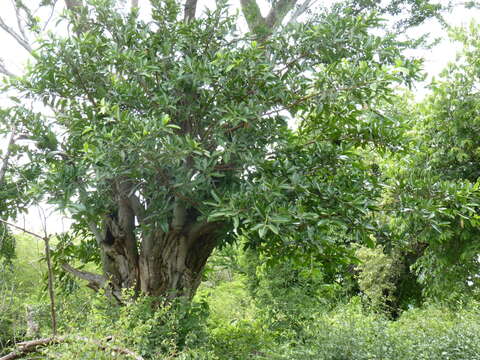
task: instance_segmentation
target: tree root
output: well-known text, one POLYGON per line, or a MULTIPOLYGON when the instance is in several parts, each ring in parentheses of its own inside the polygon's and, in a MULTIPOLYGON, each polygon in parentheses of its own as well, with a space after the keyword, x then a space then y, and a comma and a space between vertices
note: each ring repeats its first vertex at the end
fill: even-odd
POLYGON ((114 346, 104 343, 111 339, 111 337, 108 338, 103 342, 93 339, 77 336, 62 336, 60 337, 54 337, 38 339, 28 341, 20 342, 15 345, 16 349, 10 353, 0 358, 0 360, 10 360, 22 358, 29 353, 37 351, 38 348, 66 342, 84 342, 93 344, 104 351, 110 351, 125 355, 137 360, 144 360, 143 357, 128 349, 114 346))

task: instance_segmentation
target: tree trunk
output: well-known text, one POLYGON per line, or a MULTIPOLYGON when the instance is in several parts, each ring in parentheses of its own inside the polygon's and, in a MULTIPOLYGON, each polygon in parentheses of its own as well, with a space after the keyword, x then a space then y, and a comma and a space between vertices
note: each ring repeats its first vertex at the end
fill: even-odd
POLYGON ((164 295, 169 298, 184 296, 190 298, 194 295, 201 281, 202 272, 207 260, 211 253, 216 243, 214 234, 207 232, 200 236, 174 231, 165 234, 161 234, 152 241, 146 241, 152 246, 143 246, 139 262, 139 267, 140 289, 144 293, 156 296, 164 295))
POLYGON ((120 218, 120 214, 118 220, 111 218, 106 221, 105 239, 101 244, 102 259, 104 273, 114 295, 119 297, 123 289, 134 289, 135 294, 141 293, 154 296, 162 296, 169 299, 180 297, 192 298, 196 291, 201 281, 203 269, 217 242, 217 232, 218 224, 210 223, 196 223, 184 226, 180 229, 171 229, 166 233, 160 230, 152 231, 141 239, 139 252, 138 254, 133 226, 128 232, 118 225, 120 218))

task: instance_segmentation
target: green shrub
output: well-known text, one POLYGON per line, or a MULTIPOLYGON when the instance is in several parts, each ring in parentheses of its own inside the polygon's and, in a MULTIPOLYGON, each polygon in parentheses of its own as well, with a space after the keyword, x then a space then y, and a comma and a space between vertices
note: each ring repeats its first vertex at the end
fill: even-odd
POLYGON ((285 342, 268 354, 267 359, 338 360, 439 360, 443 359, 456 360, 473 360, 480 359, 480 309, 476 304, 460 309, 455 309, 438 306, 432 306, 422 309, 414 309, 404 312, 398 321, 391 321, 381 315, 370 312, 364 310, 359 299, 354 299, 350 304, 338 308, 328 313, 316 314, 316 320, 306 325, 306 332, 309 336, 304 338, 304 343, 300 343, 292 338, 290 342, 285 342))
POLYGON ((243 275, 237 273, 232 276, 230 281, 225 280, 213 288, 202 286, 197 297, 205 299, 208 303, 210 311, 208 319, 208 337, 207 342, 201 349, 197 349, 195 356, 201 356, 205 350, 208 355, 207 359, 229 359, 236 360, 251 359, 262 354, 265 348, 271 347, 272 341, 270 334, 263 329, 264 324, 258 319, 258 311, 247 288, 247 278, 243 275))
POLYGON ((10 257, 8 262, 0 261, 0 354, 6 351, 10 346, 16 342, 24 340, 26 335, 26 307, 28 306, 34 309, 35 319, 40 324, 40 331, 47 331, 49 325, 48 314, 48 300, 46 299, 45 284, 37 280, 43 277, 45 269, 44 264, 39 261, 42 256, 42 245, 39 241, 23 235, 15 235, 14 241, 16 245, 15 256, 10 257))
MULTIPOLYGON (((78 324, 78 318, 74 314, 62 329, 63 333, 73 333, 86 338, 99 340, 110 339, 109 346, 116 346, 129 349, 149 359, 163 359, 177 356, 188 349, 198 347, 203 344, 206 337, 206 317, 208 313, 208 308, 204 302, 189 303, 181 300, 166 302, 163 306, 157 307, 158 300, 150 297, 142 297, 129 301, 123 306, 117 306, 101 294, 90 298, 92 305, 86 318, 78 324)), ((77 355, 78 347, 70 343, 59 346, 53 353, 57 359, 73 359, 77 355), (58 348, 62 350, 59 356, 58 348)), ((117 359, 118 354, 112 357, 104 354, 105 359, 117 359)), ((92 345, 90 351, 98 352, 98 346, 92 345)), ((63 315, 69 317, 68 313, 63 315)), ((90 348, 86 347, 86 351, 90 348)))
MULTIPOLYGON (((290 263, 278 265, 273 273, 252 262, 256 277, 252 278, 234 272, 226 276, 213 272, 222 269, 218 264, 211 274, 215 281, 210 281, 202 286, 193 302, 166 302, 164 307, 151 306, 156 299, 141 297, 120 307, 101 294, 95 295, 91 290, 76 287, 70 291, 57 291, 59 334, 85 338, 93 341, 76 341, 50 346, 33 357, 66 360, 91 359, 111 360, 128 358, 111 350, 113 346, 127 348, 148 359, 209 360, 310 360, 480 360, 480 304, 470 301, 469 305, 455 307, 438 304, 405 310, 396 321, 363 305, 365 300, 355 296, 346 304, 337 301, 337 306, 332 306, 335 297, 323 283, 321 274, 315 273, 313 268, 302 270, 290 263), (107 351, 101 351, 95 341, 107 344, 107 351)), ((45 284, 38 281, 38 274, 44 272, 44 267, 35 265, 39 255, 30 243, 20 239, 19 257, 14 260, 15 272, 5 272, 0 280, 15 287, 2 288, 3 299, 0 320, 0 339, 2 347, 9 345, 8 341, 23 340, 25 333, 25 305, 29 304, 35 309, 40 325, 41 335, 50 335, 48 299, 45 290, 45 284)))
POLYGON ((358 284, 360 289, 373 309, 384 310, 388 310, 388 304, 395 302, 394 294, 395 290, 395 279, 399 274, 399 264, 390 256, 385 254, 382 247, 380 246, 374 248, 360 247, 356 250, 356 255, 360 261, 357 267, 358 271, 358 284))

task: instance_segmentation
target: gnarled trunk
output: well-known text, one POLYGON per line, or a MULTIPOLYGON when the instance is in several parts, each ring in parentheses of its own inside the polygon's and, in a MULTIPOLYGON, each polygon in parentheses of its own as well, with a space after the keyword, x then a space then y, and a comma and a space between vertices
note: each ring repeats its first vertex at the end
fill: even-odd
POLYGON ((131 246, 128 237, 116 236, 102 243, 102 258, 104 272, 114 293, 118 295, 122 289, 130 288, 142 293, 154 296, 163 296, 169 298, 183 296, 192 298, 201 281, 202 272, 206 263, 216 244, 215 224, 204 223, 185 228, 180 231, 172 230, 166 233, 160 230, 154 231, 141 241, 139 255, 136 248, 131 246))
POLYGON ((141 226, 137 229, 135 223, 135 219, 142 225, 146 225, 144 218, 144 208, 131 192, 131 185, 126 181, 118 181, 116 185, 118 207, 115 215, 106 217, 104 223, 104 234, 100 242, 102 254, 103 270, 115 295, 123 289, 134 289, 136 293, 141 292, 148 295, 172 298, 180 296, 193 297, 200 283, 203 269, 216 244, 216 240, 218 224, 197 221, 198 215, 193 209, 188 209, 180 199, 176 198, 173 208, 171 224, 168 232, 158 229, 139 231, 141 226))
POLYGON ((88 281, 88 286, 95 290, 103 289, 120 301, 123 289, 133 289, 135 294, 143 293, 149 295, 168 298, 183 297, 193 297, 201 281, 203 269, 217 242, 220 232, 221 224, 217 222, 208 222, 200 220, 199 213, 192 206, 188 207, 177 197, 175 198, 169 228, 166 232, 154 226, 146 216, 147 210, 140 200, 132 192, 133 187, 128 180, 120 179, 115 182, 112 190, 115 194, 115 207, 111 214, 105 216, 102 223, 103 231, 98 229, 95 223, 88 223, 96 238, 101 254, 104 276, 76 269, 67 264, 63 264, 63 269, 78 277, 88 281))
POLYGON ((192 297, 200 284, 202 272, 207 260, 211 253, 215 245, 216 241, 212 226, 208 229, 205 229, 201 234, 197 232, 180 232, 174 231, 159 234, 151 241, 145 241, 142 245, 139 263, 139 268, 140 288, 142 292, 156 296, 163 295, 170 297, 183 296, 192 297))

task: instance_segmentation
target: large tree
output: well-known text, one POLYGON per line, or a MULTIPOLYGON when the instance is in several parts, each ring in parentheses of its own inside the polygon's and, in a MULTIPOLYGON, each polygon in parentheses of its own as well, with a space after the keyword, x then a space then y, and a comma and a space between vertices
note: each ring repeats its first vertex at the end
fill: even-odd
POLYGON ((420 62, 403 57, 402 51, 414 43, 396 38, 407 27, 435 14, 440 9, 424 1, 395 1, 381 9, 376 2, 344 2, 311 15, 301 23, 300 16, 310 8, 312 1, 276 0, 265 17, 254 0, 242 0, 240 4, 249 29, 243 32, 237 28, 237 18, 228 14, 228 7, 219 0, 215 9, 196 17, 196 1, 151 1, 151 20, 140 20, 136 1, 129 12, 115 7, 115 1, 92 1, 65 1, 68 10, 63 20, 68 27, 68 36, 47 34, 32 53, 35 60, 24 77, 12 77, 9 84, 17 93, 14 121, 16 131, 30 142, 22 148, 29 158, 9 168, 8 181, 32 179, 27 192, 70 212, 75 222, 73 231, 82 244, 75 246, 64 237, 63 269, 89 282, 93 289, 105 288, 117 298, 125 287, 156 296, 192 296, 200 283, 203 268, 214 248, 242 236, 248 245, 273 257, 308 252, 329 263, 343 256, 349 242, 356 237, 368 240, 369 219, 378 192, 376 168, 369 163, 368 151, 397 147, 401 121, 388 105, 395 87, 416 78, 420 62), (93 274, 67 264, 73 256, 102 264, 103 274, 93 274), (415 11, 388 30, 378 14, 399 13, 410 4, 415 11), (43 101, 46 110, 39 111, 38 101, 43 101))

